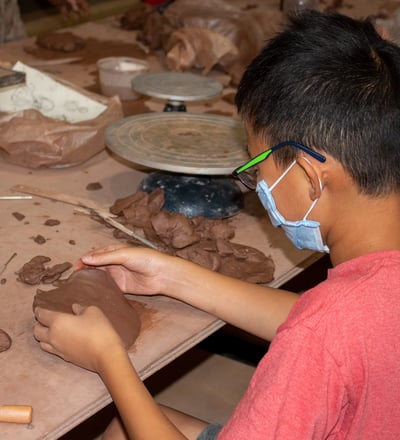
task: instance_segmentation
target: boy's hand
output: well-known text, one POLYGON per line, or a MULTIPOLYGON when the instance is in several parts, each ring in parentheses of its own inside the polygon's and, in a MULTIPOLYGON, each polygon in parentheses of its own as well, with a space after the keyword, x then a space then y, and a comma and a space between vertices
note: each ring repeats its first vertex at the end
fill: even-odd
POLYGON ((34 336, 39 342, 42 349, 48 352, 56 355, 83 368, 97 372, 100 364, 104 356, 108 356, 111 351, 120 349, 124 350, 121 339, 105 316, 99 308, 94 306, 84 307, 74 303, 73 308, 73 314, 64 313, 52 311, 38 307, 35 310, 35 315, 38 322, 34 328, 34 336))
POLYGON ((53 5, 57 6, 62 14, 66 17, 80 17, 89 15, 89 7, 86 0, 49 0, 53 5))
POLYGON ((143 248, 128 247, 125 245, 113 245, 95 250, 83 256, 80 261, 76 266, 77 269, 81 268, 86 265, 104 269, 108 271, 121 290, 126 293, 131 293, 149 295, 165 293, 165 284, 163 280, 168 277, 172 270, 173 266, 177 263, 175 258, 154 250, 143 248))

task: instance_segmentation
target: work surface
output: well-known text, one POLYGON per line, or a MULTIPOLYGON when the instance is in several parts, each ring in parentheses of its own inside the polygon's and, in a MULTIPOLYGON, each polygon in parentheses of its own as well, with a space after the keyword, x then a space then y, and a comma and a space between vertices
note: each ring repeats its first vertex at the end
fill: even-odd
MULTIPOLYGON (((51 258, 50 264, 75 261, 88 250, 115 242, 111 229, 74 210, 71 205, 35 197, 31 200, 0 200, 1 211, 0 230, 2 241, 0 252, 0 264, 4 263, 13 253, 17 253, 1 276, 6 281, 0 285, 0 327, 11 336, 13 343, 9 350, 0 354, 0 404, 19 404, 33 406, 33 423, 29 426, 2 423, 0 427, 1 440, 42 440, 56 439, 102 408, 110 402, 110 396, 97 375, 74 366, 42 351, 32 336, 34 322, 32 303, 37 286, 28 286, 17 281, 15 272, 34 256, 42 254, 51 258), (47 219, 57 219, 61 224, 54 226, 43 225, 47 219), (39 245, 32 239, 40 233, 47 241, 39 245), (13 213, 23 214, 24 218, 19 221, 13 213)), ((18 183, 91 199, 106 210, 116 199, 133 193, 146 172, 115 158, 106 150, 83 164, 69 168, 32 170, 0 161, 0 195, 12 195, 11 188, 18 183), (94 192, 86 190, 87 184, 99 182, 103 188, 94 192)), ((134 298, 144 304, 147 318, 141 333, 130 354, 133 363, 142 378, 148 377, 223 325, 214 317, 179 302, 160 296, 134 298)), ((273 258, 276 266, 275 278, 271 285, 279 286, 318 258, 314 253, 296 250, 279 230, 272 228, 254 195, 249 193, 246 197, 246 210, 232 219, 237 231, 234 241, 257 248, 273 258)), ((82 86, 93 86, 95 68, 93 65, 75 65, 56 66, 60 76, 82 86)), ((127 41, 128 34, 117 29, 113 20, 106 20, 101 23, 87 23, 76 30, 82 35, 102 35, 127 41)), ((33 61, 34 57, 25 53, 22 47, 33 42, 29 41, 12 43, 1 48, 1 58, 12 60, 33 61)), ((212 103, 215 110, 234 112, 226 102, 212 103)), ((149 106, 156 110, 162 108, 160 103, 150 101, 149 106)), ((160 67, 155 59, 151 61, 155 71, 160 67)))

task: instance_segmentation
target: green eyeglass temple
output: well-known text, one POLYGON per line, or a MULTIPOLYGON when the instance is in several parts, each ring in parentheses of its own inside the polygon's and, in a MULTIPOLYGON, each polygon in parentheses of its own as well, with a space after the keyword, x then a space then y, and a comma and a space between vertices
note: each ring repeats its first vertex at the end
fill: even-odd
POLYGON ((259 154, 237 168, 232 172, 232 176, 236 178, 239 174, 267 159, 270 154, 275 151, 285 146, 292 146, 297 148, 305 152, 317 160, 321 162, 326 162, 326 157, 319 153, 302 144, 292 141, 284 141, 259 154))

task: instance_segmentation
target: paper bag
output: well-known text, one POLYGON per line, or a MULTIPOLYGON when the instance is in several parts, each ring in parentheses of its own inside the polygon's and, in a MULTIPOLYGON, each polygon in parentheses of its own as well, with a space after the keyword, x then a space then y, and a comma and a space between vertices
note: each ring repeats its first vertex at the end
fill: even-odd
POLYGON ((48 168, 67 167, 81 164, 101 151, 105 148, 104 131, 109 124, 123 117, 122 105, 118 97, 107 98, 84 90, 66 81, 56 80, 80 93, 105 105, 106 109, 96 118, 80 122, 70 123, 66 121, 46 117, 37 110, 31 109, 12 112, 0 112, 0 153, 5 160, 24 167, 31 168, 50 167, 48 168))

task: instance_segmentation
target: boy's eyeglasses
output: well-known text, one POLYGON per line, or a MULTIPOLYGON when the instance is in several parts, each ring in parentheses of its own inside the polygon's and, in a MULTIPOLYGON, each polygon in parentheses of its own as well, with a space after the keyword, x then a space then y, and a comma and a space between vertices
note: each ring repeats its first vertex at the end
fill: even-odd
POLYGON ((232 177, 238 180, 250 190, 255 190, 257 183, 257 171, 254 169, 250 170, 252 168, 268 158, 270 154, 279 149, 285 146, 292 146, 297 148, 305 152, 317 160, 321 162, 326 162, 326 157, 319 153, 302 144, 292 141, 284 141, 264 151, 248 161, 237 168, 232 172, 232 177))

